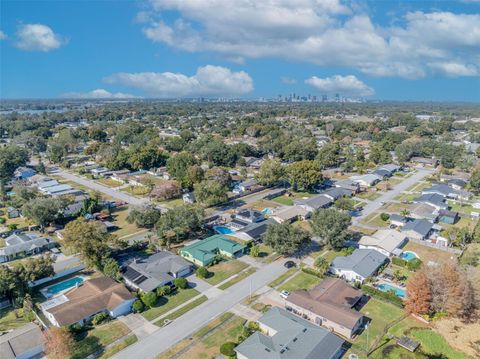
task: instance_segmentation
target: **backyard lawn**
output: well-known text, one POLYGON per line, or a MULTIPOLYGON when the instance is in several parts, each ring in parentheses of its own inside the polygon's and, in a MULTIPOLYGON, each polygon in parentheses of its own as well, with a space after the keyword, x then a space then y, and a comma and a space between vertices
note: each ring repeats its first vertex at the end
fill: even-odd
POLYGON ((425 246, 421 244, 416 243, 409 241, 403 248, 404 251, 410 251, 415 252, 424 263, 428 263, 430 261, 435 263, 439 263, 444 262, 456 257, 456 255, 442 250, 430 247, 425 246))
POLYGON ((187 288, 189 289, 179 290, 172 295, 164 296, 159 298, 155 307, 149 309, 142 313, 144 318, 150 321, 160 316, 201 293, 192 288, 187 288))
POLYGON ((296 275, 280 286, 278 289, 280 291, 287 290, 285 291, 291 292, 295 290, 304 289, 310 289, 320 283, 322 279, 314 275, 306 273, 302 271, 296 275))
POLYGON ((80 333, 75 336, 76 343, 74 345, 72 359, 83 359, 87 357, 91 354, 112 343, 116 340, 128 334, 130 331, 126 325, 116 320, 105 324, 97 326, 85 332, 80 333))
POLYGON ((29 323, 29 320, 23 315, 23 311, 24 310, 20 309, 16 311, 10 308, 6 308, 8 309, 0 310, 0 332, 6 331, 8 330, 15 329, 29 323))
POLYGON ((245 263, 238 260, 232 260, 224 261, 217 264, 208 268, 208 270, 211 274, 209 278, 203 279, 212 285, 216 285, 221 282, 247 268, 248 264, 245 263))

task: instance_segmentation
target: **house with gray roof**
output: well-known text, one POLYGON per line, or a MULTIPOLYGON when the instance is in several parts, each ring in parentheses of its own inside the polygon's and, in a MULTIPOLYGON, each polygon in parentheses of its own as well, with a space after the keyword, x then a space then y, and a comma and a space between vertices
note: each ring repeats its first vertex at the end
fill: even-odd
POLYGON ((380 166, 379 165, 378 169, 386 170, 392 174, 400 170, 402 168, 398 165, 394 164, 385 164, 380 166))
POLYGON ((41 237, 32 233, 14 233, 5 239, 5 246, 0 249, 0 263, 7 262, 15 259, 20 256, 28 256, 40 253, 43 251, 54 247, 56 244, 51 238, 41 237))
POLYGON ((408 206, 409 216, 410 217, 414 219, 426 219, 433 223, 433 222, 437 221, 439 209, 427 203, 413 203, 408 206))
POLYGON ((373 276, 377 273, 378 269, 388 262, 388 257, 376 250, 372 249, 356 249, 351 255, 345 256, 339 256, 334 259, 328 271, 348 281, 363 283, 366 278, 373 276))
POLYGON ((314 196, 306 199, 302 199, 295 201, 295 205, 302 207, 308 212, 313 212, 318 209, 322 208, 326 208, 330 206, 333 202, 333 200, 327 196, 326 196, 322 194, 320 195, 314 196))
POLYGON ((248 225, 236 232, 231 235, 246 241, 252 240, 256 242, 261 240, 263 236, 267 230, 268 226, 277 223, 272 219, 268 219, 262 222, 252 223, 248 225))
POLYGON ((406 217, 398 214, 391 214, 389 220, 390 224, 394 225, 398 227, 402 227, 410 220, 406 217))
POLYGON ((236 216, 234 217, 244 222, 253 223, 259 222, 264 220, 264 215, 263 213, 250 208, 246 208, 248 209, 243 209, 234 215, 236 216))
POLYGON ((405 224, 401 231, 406 234, 410 238, 421 240, 425 240, 425 239, 429 238, 433 231, 434 224, 424 219, 416 219, 405 224))
POLYGON ((44 339, 40 327, 32 322, 19 328, 0 336, 0 357, 3 359, 25 359, 42 358, 44 339))
POLYGON ((338 188, 341 188, 352 191, 352 193, 358 193, 360 190, 360 185, 350 179, 343 179, 345 180, 341 180, 335 181, 333 185, 338 188))
POLYGON ((438 210, 443 209, 447 209, 448 205, 445 201, 445 197, 436 193, 429 193, 427 194, 423 194, 419 197, 413 199, 414 204, 415 203, 423 203, 431 206, 436 208, 438 210))
POLYGON ((446 184, 440 183, 436 183, 438 184, 434 184, 430 187, 422 190, 422 194, 436 194, 445 197, 452 198, 456 198, 457 196, 456 190, 446 184))
POLYGON ((147 258, 141 259, 135 259, 127 265, 123 273, 123 277, 127 286, 132 289, 147 292, 152 291, 159 287, 171 284, 175 278, 183 277, 190 274, 192 268, 190 263, 181 257, 173 254, 167 251, 161 251, 147 258))
POLYGON ((392 173, 389 171, 385 169, 380 168, 375 170, 372 173, 376 175, 385 179, 392 176, 392 173))
POLYGON ((335 201, 340 198, 345 197, 351 197, 352 195, 352 191, 342 188, 331 188, 321 193, 321 195, 325 196, 332 200, 333 201, 335 201))
POLYGON ((258 320, 261 332, 256 332, 249 337, 234 349, 238 359, 276 359, 280 358, 287 359, 311 359, 315 358, 330 359, 339 359, 344 353, 344 340, 326 329, 313 324, 288 312, 284 308, 273 307, 258 320))

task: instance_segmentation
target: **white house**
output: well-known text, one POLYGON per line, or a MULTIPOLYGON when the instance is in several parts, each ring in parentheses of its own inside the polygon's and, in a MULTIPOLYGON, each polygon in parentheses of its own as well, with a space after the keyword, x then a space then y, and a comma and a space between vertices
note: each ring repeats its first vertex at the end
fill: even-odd
POLYGON ((359 249, 372 249, 377 251, 388 257, 401 253, 400 247, 404 245, 407 240, 407 236, 403 233, 392 229, 383 229, 379 230, 370 236, 366 235, 361 237, 359 244, 359 249))

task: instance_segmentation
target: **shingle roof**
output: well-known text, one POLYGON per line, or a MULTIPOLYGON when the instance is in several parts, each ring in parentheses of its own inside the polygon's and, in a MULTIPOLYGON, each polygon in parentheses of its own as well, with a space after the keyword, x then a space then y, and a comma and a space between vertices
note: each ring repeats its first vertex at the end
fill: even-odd
POLYGON ((29 323, 4 335, 0 336, 0 357, 3 359, 13 359, 18 358, 37 347, 43 345, 43 337, 39 326, 33 323, 29 323))
POLYGON ((433 226, 434 225, 430 222, 426 220, 422 219, 416 219, 413 221, 411 221, 406 224, 402 229, 402 231, 407 231, 411 230, 423 236, 425 236, 429 233, 433 226))
POLYGON ((307 321, 292 314, 283 309, 275 307, 271 309, 260 318, 259 322, 276 331, 275 335, 269 336, 259 332, 256 332, 235 348, 235 351, 250 359, 262 358, 269 359, 311 359, 318 358, 327 359, 334 358, 342 347, 344 340, 325 329, 312 324, 307 321))
POLYGON ((297 203, 295 204, 308 206, 314 209, 318 209, 328 205, 332 203, 331 199, 323 195, 319 195, 317 196, 311 197, 307 199, 302 199, 295 202, 297 203))
POLYGON ((448 208, 448 204, 445 203, 445 200, 443 196, 436 193, 427 193, 429 194, 424 194, 419 197, 413 199, 413 202, 420 203, 424 203, 431 204, 437 207, 442 208, 448 208))
POLYGON ((15 233, 5 239, 7 246, 0 248, 0 255, 14 255, 25 251, 29 251, 38 248, 42 248, 47 246, 52 242, 47 238, 38 236, 33 234, 15 233))
POLYGON ((319 285, 308 291, 304 290, 298 290, 291 293, 286 300, 291 303, 308 310, 349 329, 353 329, 363 315, 355 310, 351 309, 361 298, 362 294, 359 290, 352 287, 343 280, 336 278, 325 278, 319 285))
POLYGON ((245 233, 252 238, 256 240, 261 238, 261 237, 266 231, 268 226, 272 224, 273 224, 277 223, 269 218, 268 220, 256 223, 249 224, 249 225, 240 231, 245 233))
POLYGON ((332 263, 332 266, 337 269, 350 270, 366 278, 372 275, 377 271, 379 267, 383 265, 387 259, 387 257, 379 252, 375 250, 371 249, 356 249, 351 255, 347 256, 340 256, 335 258, 332 263))
MULTIPOLYGON (((109 278, 105 277, 100 277, 85 281, 82 285, 67 292, 63 296, 68 300, 58 305, 45 309, 54 316, 60 326, 70 325, 101 311, 108 310, 113 310, 125 301, 134 299, 130 292, 126 289, 124 285, 116 282, 109 278)), ((48 302, 43 304, 48 306, 48 302)))

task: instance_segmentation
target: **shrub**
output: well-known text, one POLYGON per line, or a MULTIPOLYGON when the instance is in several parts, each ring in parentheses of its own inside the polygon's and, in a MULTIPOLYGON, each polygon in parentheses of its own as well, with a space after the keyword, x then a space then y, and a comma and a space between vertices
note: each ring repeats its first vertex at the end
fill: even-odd
POLYGON ((407 261, 406 265, 409 270, 414 271, 418 269, 419 269, 422 264, 422 261, 418 258, 414 258, 408 261, 407 261))
POLYGON ((204 267, 199 267, 196 271, 196 276, 200 278, 207 278, 209 274, 208 270, 204 267))
POLYGON ((170 286, 166 285, 161 287, 160 287, 156 289, 156 293, 158 297, 162 297, 163 296, 168 295, 170 294, 172 290, 170 286))
POLYGON ((361 289, 364 293, 381 300, 383 300, 402 308, 403 308, 403 300, 397 296, 395 295, 393 291, 385 292, 379 290, 370 286, 365 285, 361 285, 361 289))
POLYGON ((232 342, 226 342, 220 346, 220 353, 228 357, 232 357, 235 356, 235 352, 234 349, 236 345, 236 343, 232 342))
POLYGON ((102 312, 97 314, 92 317, 91 322, 93 325, 97 325, 101 323, 110 319, 110 317, 108 313, 102 312))
POLYGON ((82 333, 85 329, 85 326, 79 323, 75 323, 75 324, 70 325, 69 330, 71 333, 76 334, 82 333))
POLYGON ((135 313, 139 313, 143 311, 144 309, 144 305, 142 301, 141 300, 137 300, 133 303, 132 307, 132 311, 135 313))
POLYGON ((175 287, 180 289, 184 289, 188 288, 188 281, 184 278, 176 278, 174 281, 174 283, 175 287))
POLYGON ((253 257, 259 257, 260 255, 260 247, 257 245, 253 245, 250 250, 250 255, 253 257))
POLYGON ((391 259, 393 264, 403 267, 406 267, 407 263, 407 261, 402 259, 398 257, 394 257, 391 259))
POLYGON ((13 231, 17 229, 18 228, 17 224, 9 224, 7 227, 9 231, 13 231))
POLYGON ((157 301, 157 296, 155 292, 146 292, 141 295, 141 299, 142 301, 146 306, 151 308, 154 307, 157 301))
POLYGON ((389 220, 390 216, 389 214, 385 213, 381 213, 380 217, 382 221, 386 222, 387 221, 389 220))
POLYGON ((0 224, 4 224, 6 221, 6 219, 2 217, 0 217, 0 224))
POLYGON ((305 273, 310 274, 316 276, 320 278, 322 278, 324 277, 323 273, 322 273, 318 271, 307 267, 303 267, 302 270, 305 273))

